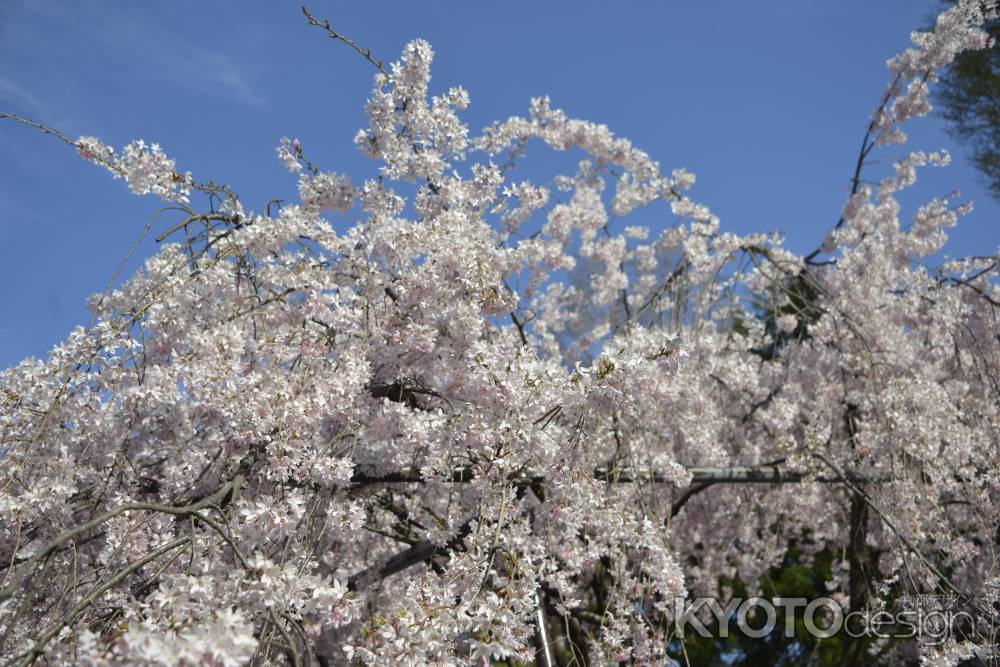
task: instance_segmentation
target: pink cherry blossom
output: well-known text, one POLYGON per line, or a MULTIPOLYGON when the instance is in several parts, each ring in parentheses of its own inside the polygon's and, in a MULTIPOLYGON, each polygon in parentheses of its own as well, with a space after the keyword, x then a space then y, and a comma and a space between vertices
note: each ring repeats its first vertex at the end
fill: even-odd
MULTIPOLYGON (((135 141, 118 153, 91 136, 74 143, 80 155, 125 180, 132 191, 190 205, 192 191, 211 196, 203 210, 188 209, 141 271, 91 303, 96 324, 72 331, 44 360, 28 359, 0 373, 0 653, 17 665, 476 665, 503 658, 545 664, 539 641, 579 664, 664 664, 672 658, 674 598, 729 594, 722 581, 740 580, 753 595, 794 544, 805 563, 825 551, 837 555, 827 592, 853 609, 884 606, 903 593, 955 594, 987 624, 996 611, 975 597, 1000 583, 995 545, 1000 516, 998 254, 931 264, 970 205, 956 192, 908 210, 897 196, 916 187, 922 169, 949 163, 945 152, 892 154, 906 120, 927 113, 934 73, 963 50, 987 46, 980 3, 961 1, 889 65, 891 83, 872 119, 863 151, 880 150, 890 169, 857 183, 836 224, 808 257, 792 253, 775 234, 734 235, 709 207, 689 197, 696 177, 680 166, 665 173, 651 156, 602 125, 571 118, 546 98, 531 100, 528 111, 472 135, 458 114, 471 103, 464 88, 430 94, 431 46, 417 39, 388 67, 308 13, 312 23, 351 45, 378 68, 355 145, 377 164, 356 179, 306 163, 299 142, 282 138, 276 155, 298 178, 300 201, 266 213, 248 211, 227 188, 197 183, 156 145, 135 141), (573 171, 541 182, 512 179, 511 168, 540 150, 583 152, 573 171), (657 227, 634 213, 647 207, 677 224, 657 227), (321 214, 346 211, 353 222, 335 229, 321 214)), ((878 660, 950 664, 995 650, 988 633, 939 644, 874 644, 878 660)))

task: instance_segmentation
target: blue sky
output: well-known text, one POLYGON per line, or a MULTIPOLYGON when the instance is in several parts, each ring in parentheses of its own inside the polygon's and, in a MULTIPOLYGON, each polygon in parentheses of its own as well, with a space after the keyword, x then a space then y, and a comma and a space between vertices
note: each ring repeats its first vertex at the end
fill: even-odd
MULTIPOLYGON (((604 123, 660 160, 664 168, 685 167, 699 175, 692 196, 720 214, 723 228, 738 232, 782 230, 794 251, 811 251, 839 215, 866 122, 888 80, 884 61, 907 46, 911 30, 926 23, 937 2, 920 0, 592 1, 316 2, 309 8, 386 61, 396 59, 407 39, 423 36, 436 49, 433 89, 459 84, 469 89, 473 105, 463 114, 474 133, 497 119, 526 114, 530 97, 547 94, 572 116, 604 123)), ((353 148, 352 137, 365 123, 363 105, 371 86, 372 68, 351 50, 308 26, 294 2, 167 2, 0 0, 0 109, 36 118, 73 136, 94 135, 117 147, 137 138, 160 143, 181 169, 233 186, 248 208, 260 209, 273 197, 293 198, 296 180, 274 159, 280 136, 299 137, 312 161, 361 181, 376 168, 353 148)), ((0 368, 45 352, 75 325, 89 322, 85 298, 101 291, 160 202, 152 197, 136 198, 102 169, 81 161, 68 146, 7 120, 0 123, 0 368)), ((947 170, 924 170, 916 203, 958 188, 977 206, 955 232, 951 255, 994 253, 1000 241, 997 206, 940 119, 930 117, 909 126, 912 149, 950 149, 956 160, 947 170)), ((127 266, 127 276, 156 248, 148 239, 127 266)), ((887 162, 901 154, 895 149, 877 156, 887 162)), ((164 217, 153 230, 170 225, 164 217)))

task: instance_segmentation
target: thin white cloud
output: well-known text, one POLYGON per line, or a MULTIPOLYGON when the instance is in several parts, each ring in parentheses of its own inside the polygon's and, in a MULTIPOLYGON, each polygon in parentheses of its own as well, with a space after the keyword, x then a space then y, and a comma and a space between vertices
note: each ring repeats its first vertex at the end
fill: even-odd
POLYGON ((193 79, 205 77, 219 86, 241 102, 257 107, 264 106, 264 99, 254 90, 237 64, 225 54, 211 51, 184 40, 172 40, 172 48, 168 51, 162 51, 154 56, 164 68, 164 73, 177 82, 183 84, 190 84, 193 79))
POLYGON ((0 77, 0 105, 4 106, 3 110, 14 112, 19 111, 40 112, 44 112, 44 107, 40 100, 25 88, 12 80, 6 78, 0 77), (8 108, 7 103, 8 99, 14 106, 8 108))
POLYGON ((141 70, 144 76, 158 76, 178 86, 202 93, 213 93, 253 107, 265 106, 265 100, 255 89, 236 61, 227 54, 165 28, 152 16, 140 18, 134 14, 134 7, 160 7, 156 5, 138 5, 124 4, 111 8, 104 4, 64 3, 36 0, 29 6, 36 11, 45 14, 48 18, 69 23, 107 58, 124 67, 141 70))

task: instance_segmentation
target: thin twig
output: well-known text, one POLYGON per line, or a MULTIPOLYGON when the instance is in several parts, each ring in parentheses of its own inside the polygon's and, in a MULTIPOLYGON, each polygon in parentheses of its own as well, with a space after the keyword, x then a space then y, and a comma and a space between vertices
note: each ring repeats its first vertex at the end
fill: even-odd
POLYGON ((0 593, 0 602, 9 598, 19 586, 21 582, 26 576, 32 565, 45 558, 63 544, 77 536, 90 530, 125 512, 134 511, 152 511, 181 516, 193 515, 199 510, 217 503, 226 497, 234 489, 235 481, 224 485, 213 494, 193 504, 181 507, 148 503, 128 503, 104 513, 87 522, 65 532, 53 540, 24 564, 21 574, 14 577, 12 582, 0 593))
POLYGON ((69 137, 57 129, 51 128, 39 122, 32 119, 8 112, 0 112, 0 119, 6 118, 34 128, 44 133, 55 137, 75 148, 78 147, 76 140, 69 137))
POLYGON ((43 652, 45 645, 65 627, 75 621, 78 616, 99 597, 145 565, 166 553, 188 542, 191 538, 186 536, 174 540, 152 551, 144 557, 134 562, 118 573, 104 584, 95 588, 68 613, 58 620, 36 640, 32 643, 32 647, 12 660, 9 665, 17 664, 24 667, 33 663, 43 652))
POLYGON ((392 79, 391 75, 384 69, 382 60, 373 58, 370 49, 361 47, 351 39, 333 29, 328 19, 321 21, 315 18, 304 4, 301 9, 304 16, 308 19, 309 25, 323 28, 331 39, 335 39, 343 42, 352 48, 372 64, 383 75, 388 79, 392 79))
POLYGON ((989 618, 995 618, 995 614, 992 610, 974 603, 974 597, 958 588, 954 583, 923 555, 913 542, 903 534, 892 519, 876 505, 869 495, 849 480, 843 470, 820 452, 814 452, 815 456, 832 469, 843 479, 843 484, 851 491, 861 497, 866 505, 871 508, 895 535, 917 558, 923 565, 943 583, 946 587, 972 605, 972 607, 989 618))

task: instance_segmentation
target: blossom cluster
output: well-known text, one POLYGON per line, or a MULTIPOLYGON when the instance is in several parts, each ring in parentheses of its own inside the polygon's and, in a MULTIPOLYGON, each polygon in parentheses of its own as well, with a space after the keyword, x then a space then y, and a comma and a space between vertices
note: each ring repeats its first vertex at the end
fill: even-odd
POLYGON ((85 159, 103 165, 117 178, 123 178, 128 184, 131 191, 137 195, 153 194, 164 200, 184 203, 188 203, 193 182, 190 172, 182 174, 175 169, 175 161, 166 156, 159 145, 155 143, 148 145, 142 140, 136 140, 125 146, 120 155, 112 148, 105 145, 95 137, 83 136, 77 140, 78 153, 85 159))

